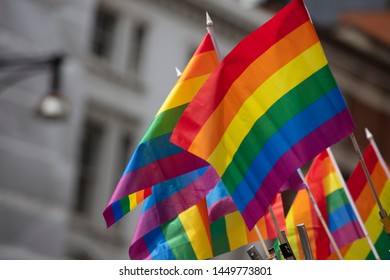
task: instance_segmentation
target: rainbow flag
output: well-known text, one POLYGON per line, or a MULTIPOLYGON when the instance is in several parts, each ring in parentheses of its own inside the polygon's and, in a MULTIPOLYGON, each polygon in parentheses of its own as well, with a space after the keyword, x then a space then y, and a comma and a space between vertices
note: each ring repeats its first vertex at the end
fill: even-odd
MULTIPOLYGON (((380 221, 379 213, 379 208, 369 185, 360 162, 359 162, 347 182, 347 185, 354 200, 357 208, 366 227, 368 233, 379 255, 382 260, 390 259, 390 236, 386 234, 380 221)), ((369 144, 363 154, 363 157, 383 207, 388 211, 390 210, 390 181, 386 174, 385 168, 378 159, 379 156, 371 144, 369 144)), ((345 259, 375 259, 375 258, 366 240, 359 240, 342 250, 345 259)))
MULTIPOLYGON (((221 181, 206 197, 209 216, 210 227, 213 252, 213 257, 239 248, 247 244, 259 241, 259 238, 254 228, 249 231, 240 213, 237 209, 231 197, 221 181)), ((276 238, 277 234, 273 221, 269 212, 267 211, 264 217, 261 218, 256 224, 262 236, 262 238, 266 240, 276 238)), ((271 205, 280 229, 285 231, 286 225, 281 194, 278 194, 271 205)))
MULTIPOLYGON (((316 213, 306 190, 300 190, 297 194, 286 216, 287 238, 294 253, 297 260, 303 260, 304 256, 301 245, 296 225, 304 222, 312 250, 313 259, 323 260, 328 258, 330 251, 330 243, 327 235, 316 213)), ((326 213, 326 208, 324 194, 320 189, 312 189, 313 196, 314 196, 322 213, 326 213)))
MULTIPOLYGON (((338 247, 341 248, 355 241, 365 237, 343 188, 343 184, 329 155, 327 149, 315 157, 306 176, 306 180, 309 187, 314 196, 323 216, 338 247)), ((327 259, 333 250, 322 226, 318 228, 319 222, 318 216, 314 212, 313 207, 308 200, 308 193, 304 193, 299 196, 298 200, 302 200, 293 203, 293 207, 287 216, 287 222, 290 239, 294 240, 294 248, 298 251, 300 256, 303 257, 297 235, 298 234, 295 228, 296 224, 304 223, 307 229, 314 256, 318 259, 327 259), (315 227, 313 225, 314 220, 318 220, 315 227), (304 199, 309 206, 302 204, 304 199), (296 209, 301 206, 303 209, 296 209), (325 237, 326 240, 320 240, 325 237)))
POLYGON ((216 170, 222 179, 249 228, 252 228, 263 215, 283 184, 295 171, 322 151, 345 137, 353 131, 354 125, 341 93, 334 79, 320 43, 302 0, 293 0, 270 20, 241 41, 223 60, 213 72, 184 112, 172 134, 171 141, 181 147, 209 162, 216 170))
MULTIPOLYGON (((165 223, 156 223, 157 227, 151 228, 150 224, 153 219, 160 219, 146 211, 142 211, 129 251, 130 258, 146 260, 151 259, 159 260, 166 259, 174 260, 191 259, 208 259, 234 250, 245 245, 259 240, 255 230, 248 230, 243 219, 237 210, 230 196, 220 180, 213 190, 202 200, 197 204, 182 212, 176 217, 165 223)), ((276 232, 270 216, 267 212, 267 215, 258 221, 257 225, 264 239, 276 238, 276 232)), ((272 205, 275 215, 282 230, 285 229, 283 206, 280 193, 272 205)), ((144 210, 147 206, 149 198, 144 201, 144 210)))
MULTIPOLYGON (((208 182, 206 176, 212 172, 202 173, 208 165, 207 162, 169 142, 173 130, 184 110, 202 85, 219 62, 210 35, 206 34, 204 38, 170 93, 148 128, 131 158, 103 214, 108 227, 115 223, 152 193, 151 187, 158 185, 160 190, 164 182, 173 180, 178 187, 176 195, 178 196, 185 192, 187 183, 193 184, 202 175, 201 181, 208 182)), ((213 186, 206 183, 196 196, 182 196, 185 201, 180 208, 176 208, 177 212, 197 203, 199 199, 204 197, 213 186)))

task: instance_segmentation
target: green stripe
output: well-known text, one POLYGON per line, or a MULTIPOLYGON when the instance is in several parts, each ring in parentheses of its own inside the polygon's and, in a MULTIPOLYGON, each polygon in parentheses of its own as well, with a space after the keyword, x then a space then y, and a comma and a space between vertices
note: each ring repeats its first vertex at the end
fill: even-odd
POLYGON ((226 223, 225 218, 221 218, 211 224, 210 223, 210 228, 212 243, 213 251, 213 255, 216 256, 230 251, 230 247, 228 238, 226 230, 226 223))
POLYGON ((327 212, 330 213, 331 213, 343 206, 349 204, 348 198, 347 197, 345 193, 343 188, 341 188, 334 191, 330 194, 326 196, 326 200, 327 212))
POLYGON ((188 237, 184 228, 183 227, 179 217, 176 218, 167 223, 160 226, 167 242, 175 259, 186 260, 196 260, 197 258, 190 241, 188 237))
POLYGON ((120 199, 120 203, 122 211, 122 215, 124 216, 126 214, 130 211, 130 203, 129 196, 127 196, 120 199))
POLYGON ((240 183, 255 157, 271 137, 276 133, 292 118, 312 103, 335 88, 337 86, 328 65, 326 65, 284 95, 271 106, 266 113, 257 120, 240 145, 228 167, 223 174, 222 179, 230 193, 233 193, 237 185, 240 183))
MULTIPOLYGON (((389 260, 390 258, 390 237, 388 234, 387 235, 383 229, 378 239, 376 240, 375 245, 374 245, 379 255, 381 260, 389 260)), ((369 260, 374 260, 375 258, 371 250, 366 259, 369 260)))
POLYGON ((157 115, 150 125, 142 138, 140 142, 142 143, 159 136, 167 134, 172 132, 177 123, 179 119, 182 115, 184 110, 188 104, 186 104, 164 111, 157 115))

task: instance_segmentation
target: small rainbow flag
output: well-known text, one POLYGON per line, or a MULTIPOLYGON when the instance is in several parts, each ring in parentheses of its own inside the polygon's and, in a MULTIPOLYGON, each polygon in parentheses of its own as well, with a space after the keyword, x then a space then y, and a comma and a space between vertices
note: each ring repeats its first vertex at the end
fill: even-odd
POLYGON ((270 20, 245 38, 226 56, 213 72, 184 112, 172 134, 171 141, 186 150, 209 162, 217 171, 249 228, 252 228, 263 215, 283 184, 295 171, 322 151, 350 134, 355 127, 341 93, 335 81, 314 28, 302 0, 293 0, 270 20))
MULTIPOLYGON (((314 159, 306 176, 307 183, 317 203, 333 237, 338 247, 341 248, 365 236, 359 224, 343 188, 342 181, 339 177, 327 150, 324 150, 314 159)), ((297 236, 298 234, 295 228, 297 224, 304 223, 307 230, 313 253, 313 256, 317 259, 327 259, 333 250, 325 231, 320 223, 312 205, 309 201, 308 195, 306 191, 300 191, 291 208, 287 216, 288 234, 291 246, 298 252, 300 257, 302 257, 301 246, 297 236)))
MULTIPOLYGON (((204 174, 198 170, 208 166, 207 162, 169 142, 171 134, 183 111, 216 66, 219 62, 210 35, 206 34, 204 38, 162 106, 148 128, 131 158, 103 214, 108 228, 116 222, 151 194, 151 187, 162 184, 166 181, 173 180, 180 186, 180 191, 185 191, 186 183, 196 181, 199 176, 205 177, 208 173, 204 174)), ((197 196, 186 196, 182 209, 196 204, 200 198, 204 197, 213 186, 205 184, 203 188, 203 193, 199 192, 197 196)))
MULTIPOLYGON (((383 260, 390 259, 390 236, 384 230, 378 214, 379 209, 360 163, 359 162, 347 182, 348 187, 367 230, 369 236, 374 244, 379 256, 383 260)), ((379 160, 377 153, 373 146, 369 144, 363 154, 363 157, 378 195, 383 207, 388 211, 390 208, 390 182, 385 170, 388 166, 383 166, 379 160)), ((365 240, 359 240, 342 250, 345 259, 375 259, 368 244, 365 240)))
MULTIPOLYGON (((202 200, 197 204, 182 212, 176 217, 166 223, 152 222, 154 220, 159 220, 158 212, 156 216, 147 211, 143 211, 139 220, 129 251, 130 258, 146 260, 148 259, 163 260, 169 259, 173 260, 206 259, 214 257, 224 253, 230 252, 243 246, 259 240, 255 230, 248 230, 243 219, 237 210, 230 196, 220 180, 215 188, 202 200), (150 224, 156 225, 153 229, 150 224)), ((264 239, 276 238, 276 229, 268 212, 257 224, 258 227, 264 239)), ((280 193, 272 205, 275 215, 282 230, 285 229, 283 206, 280 193)), ((151 197, 145 200, 144 207, 148 202, 154 195, 152 193, 151 197)))

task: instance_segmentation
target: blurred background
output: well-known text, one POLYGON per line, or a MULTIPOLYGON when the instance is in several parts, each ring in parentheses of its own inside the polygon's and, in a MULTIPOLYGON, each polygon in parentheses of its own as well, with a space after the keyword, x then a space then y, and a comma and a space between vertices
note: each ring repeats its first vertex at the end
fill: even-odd
MULTIPOLYGON (((106 229, 102 213, 136 145, 177 79, 175 68, 183 69, 205 34, 206 10, 211 17, 223 57, 244 37, 266 21, 289 1, 268 0, 0 0, 0 259, 128 259, 128 250, 140 208, 139 207, 110 229, 106 229)), ((356 135, 362 151, 368 143, 364 134, 365 126, 370 129, 385 159, 390 162, 390 6, 389 0, 305 0, 335 77, 343 93, 357 126, 356 135)), ((359 160, 347 138, 332 149, 346 179, 359 160)), ((249 258, 243 250, 219 256, 222 259, 249 258)))

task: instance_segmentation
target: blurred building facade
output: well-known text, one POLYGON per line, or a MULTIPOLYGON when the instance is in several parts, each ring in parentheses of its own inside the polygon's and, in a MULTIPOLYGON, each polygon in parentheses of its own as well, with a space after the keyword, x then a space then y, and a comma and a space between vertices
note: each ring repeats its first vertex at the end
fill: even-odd
MULTIPOLYGON (((66 57, 61 73, 62 81, 61 91, 71 106, 68 118, 63 120, 47 120, 36 115, 35 108, 47 88, 49 73, 42 71, 11 85, 1 85, 4 73, 0 73, 0 219, 0 259, 128 259, 127 252, 140 209, 134 211, 112 228, 106 230, 102 213, 131 154, 145 130, 176 81, 175 67, 183 69, 205 33, 205 11, 209 12, 213 20, 222 55, 226 55, 228 51, 246 35, 271 17, 272 13, 287 1, 191 0, 0 0, 0 58, 41 57, 62 52, 66 57)), ((374 33, 351 14, 341 16, 337 11, 352 1, 344 1, 344 6, 332 6, 332 17, 324 19, 318 17, 319 34, 337 81, 344 93, 358 127, 357 132, 359 140, 364 141, 363 128, 368 127, 374 135, 387 160, 390 161, 390 84, 389 77, 390 57, 388 37, 374 33)), ((350 172, 357 160, 347 143, 340 143, 334 153, 345 173, 350 172)), ((375 8, 382 12, 387 2, 378 0, 364 6, 364 10, 375 8)), ((313 22, 317 23, 318 1, 307 1, 309 11, 313 10, 313 22)), ((355 1, 361 9, 364 1, 355 1)), ((228 258, 242 257, 234 254, 228 258)))

